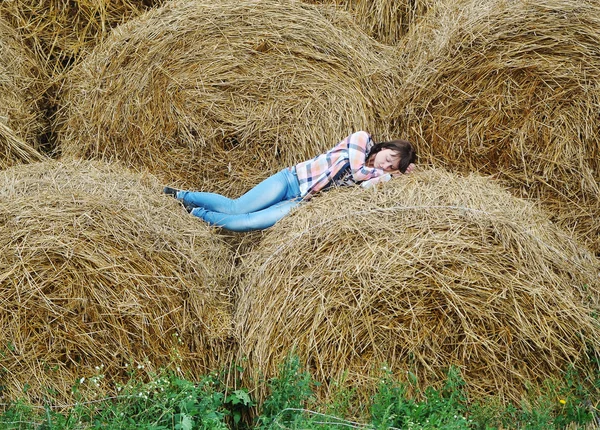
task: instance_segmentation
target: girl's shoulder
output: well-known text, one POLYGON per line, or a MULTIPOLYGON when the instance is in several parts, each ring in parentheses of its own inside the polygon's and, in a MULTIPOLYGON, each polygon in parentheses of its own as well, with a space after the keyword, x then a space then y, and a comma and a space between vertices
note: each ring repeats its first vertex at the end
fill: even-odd
POLYGON ((360 130, 355 132, 350 136, 354 136, 367 139, 371 139, 371 135, 369 132, 362 130, 360 130))
POLYGON ((370 133, 360 130, 362 131, 357 131, 351 134, 347 139, 349 143, 353 144, 357 144, 361 146, 365 146, 369 144, 372 140, 370 133))

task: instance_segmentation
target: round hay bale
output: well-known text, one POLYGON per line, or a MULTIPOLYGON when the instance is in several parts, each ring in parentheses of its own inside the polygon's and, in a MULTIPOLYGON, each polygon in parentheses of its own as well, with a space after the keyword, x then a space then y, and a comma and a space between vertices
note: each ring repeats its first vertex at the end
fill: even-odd
POLYGON ((424 16, 427 11, 434 6, 437 0, 303 0, 309 3, 332 4, 341 9, 349 11, 363 30, 372 37, 381 42, 390 45, 397 45, 417 20, 424 16))
MULTIPOLYGON (((265 233, 262 243, 243 259, 241 290, 234 318, 242 356, 248 356, 249 380, 258 381, 263 373, 269 379, 288 352, 293 348, 326 391, 329 384, 344 378, 365 398, 378 379, 380 367, 386 363, 399 379, 408 383, 407 372, 415 373, 420 390, 427 386, 441 387, 450 366, 458 366, 466 382, 466 390, 471 399, 491 393, 518 402, 528 383, 559 375, 570 363, 585 371, 590 369, 585 349, 589 346, 600 352, 600 327, 591 312, 597 310, 600 292, 599 267, 592 255, 550 221, 535 206, 513 196, 489 179, 475 174, 464 178, 437 169, 405 176, 371 192, 359 188, 333 190, 310 201, 265 233)), ((258 397, 264 396, 264 387, 257 386, 258 397)))
POLYGON ((35 0, 12 0, 0 2, 0 14, 10 21, 20 32, 27 43, 38 53, 40 57, 45 59, 50 71, 54 74, 60 73, 67 68, 83 54, 90 49, 116 26, 142 13, 149 8, 159 4, 161 0, 47 0, 43 1, 35 0))
POLYGON ((2 303, 0 327, 2 400, 26 397, 36 403, 48 398, 57 406, 73 399, 71 389, 80 379, 94 377, 100 386, 80 384, 78 391, 83 398, 117 393, 115 384, 126 380, 127 372, 141 366, 137 371, 141 378, 160 367, 179 368, 189 377, 205 374, 224 361, 231 347, 232 309, 228 281, 232 260, 231 253, 219 237, 200 223, 193 223, 177 202, 164 196, 155 178, 133 174, 120 167, 97 162, 62 163, 52 161, 11 168, 0 173, 0 232, 0 295, 2 303))
POLYGON ((317 155, 357 129, 369 125, 368 130, 377 133, 373 125, 377 98, 391 87, 387 50, 365 35, 352 23, 337 28, 313 6, 293 1, 265 0, 224 0, 219 2, 205 1, 170 2, 119 27, 68 75, 62 100, 63 110, 57 119, 59 142, 64 156, 123 160, 127 165, 148 169, 164 181, 188 188, 203 188, 237 195, 279 169, 317 155))
POLYGON ((395 101, 394 127, 407 133, 418 142, 421 159, 458 171, 478 171, 503 178, 520 197, 541 198, 547 208, 566 229, 575 231, 596 253, 600 253, 600 157, 599 147, 600 135, 598 109, 600 95, 600 2, 584 0, 507 1, 502 0, 463 0, 441 3, 406 37, 402 63, 405 73, 395 101))
POLYGON ((35 161, 41 161, 42 157, 38 152, 40 148, 40 138, 46 126, 41 107, 41 96, 43 92, 43 74, 42 69, 32 52, 25 48, 22 40, 14 29, 4 20, 0 17, 0 169, 4 169, 14 164, 35 161))

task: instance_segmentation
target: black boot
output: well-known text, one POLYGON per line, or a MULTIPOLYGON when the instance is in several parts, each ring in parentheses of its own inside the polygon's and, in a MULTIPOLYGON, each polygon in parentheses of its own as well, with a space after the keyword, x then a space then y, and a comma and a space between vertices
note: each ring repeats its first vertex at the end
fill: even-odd
POLYGON ((174 188, 168 187, 164 187, 163 192, 164 194, 177 198, 177 194, 179 190, 174 188))

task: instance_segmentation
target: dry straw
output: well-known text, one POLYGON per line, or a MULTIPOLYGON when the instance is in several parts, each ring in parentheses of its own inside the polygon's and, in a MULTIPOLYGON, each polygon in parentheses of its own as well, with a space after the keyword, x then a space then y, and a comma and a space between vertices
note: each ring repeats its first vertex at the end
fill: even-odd
POLYGON ((45 160, 46 156, 37 151, 34 147, 21 140, 10 128, 0 121, 0 170, 5 169, 16 164, 36 162, 45 160))
POLYGON ((78 390, 83 399, 117 393, 115 383, 124 381, 127 371, 135 371, 143 377, 161 367, 179 368, 192 379, 218 367, 230 349, 232 312, 228 282, 232 259, 229 250, 220 239, 200 223, 194 223, 177 202, 162 195, 155 178, 133 174, 120 167, 94 162, 62 163, 51 161, 10 168, 0 173, 0 294, 1 380, 3 401, 24 397, 37 404, 49 398, 57 406, 73 400, 72 387, 85 377, 78 390))
POLYGON ((40 148, 40 138, 45 126, 41 108, 41 95, 43 91, 43 74, 39 63, 33 53, 23 46, 23 41, 14 29, 0 17, 0 169, 22 162, 37 161, 41 160, 41 155, 37 153, 40 148))
MULTIPOLYGON (((365 399, 384 363, 402 380, 406 380, 408 370, 416 375, 419 387, 441 384, 450 365, 458 366, 465 378, 470 398, 491 394, 518 401, 529 383, 557 375, 571 363, 586 373, 590 366, 586 347, 600 347, 600 327, 591 314, 598 309, 600 286, 597 261, 568 235, 547 220, 544 214, 531 204, 514 197, 491 180, 475 174, 464 178, 437 169, 402 177, 376 190, 348 189, 333 190, 306 203, 267 232, 261 244, 243 259, 241 289, 235 316, 241 356, 247 356, 254 381, 273 376, 280 361, 294 348, 313 375, 324 384, 325 391, 347 371, 346 379, 365 399)), ((264 396, 264 387, 258 385, 257 398, 264 396)))
POLYGON ((83 54, 109 33, 112 28, 140 14, 151 6, 158 4, 161 0, 3 0, 0 4, 0 14, 16 26, 27 42, 46 63, 51 74, 60 74, 83 54))
POLYGON ((402 67, 406 72, 398 94, 394 117, 397 128, 417 140, 421 157, 441 166, 464 171, 479 171, 500 176, 521 196, 542 199, 548 209, 566 229, 573 230, 599 254, 600 250, 600 133, 598 115, 600 104, 600 2, 584 0, 507 1, 503 0, 455 0, 441 3, 404 39, 402 67))
POLYGON ((366 33, 383 43, 391 45, 398 44, 409 30, 437 1, 433 0, 304 0, 308 3, 317 3, 327 5, 332 4, 341 9, 349 11, 357 22, 366 33))
POLYGON ((60 145, 64 156, 119 159, 136 168, 148 168, 163 180, 191 188, 201 188, 237 194, 279 169, 314 156, 331 147, 351 132, 373 124, 380 98, 392 87, 388 50, 368 37, 349 21, 336 27, 313 6, 293 1, 265 0, 224 0, 175 2, 169 3, 119 27, 77 67, 73 69, 65 83, 61 111, 57 120, 60 145))

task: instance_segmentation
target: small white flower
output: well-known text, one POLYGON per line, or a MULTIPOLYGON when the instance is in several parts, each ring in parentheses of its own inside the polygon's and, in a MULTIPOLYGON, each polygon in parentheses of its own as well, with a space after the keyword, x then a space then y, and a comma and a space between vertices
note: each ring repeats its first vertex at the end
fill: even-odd
POLYGON ((79 382, 80 382, 81 385, 85 380, 85 377, 82 377, 79 382))

